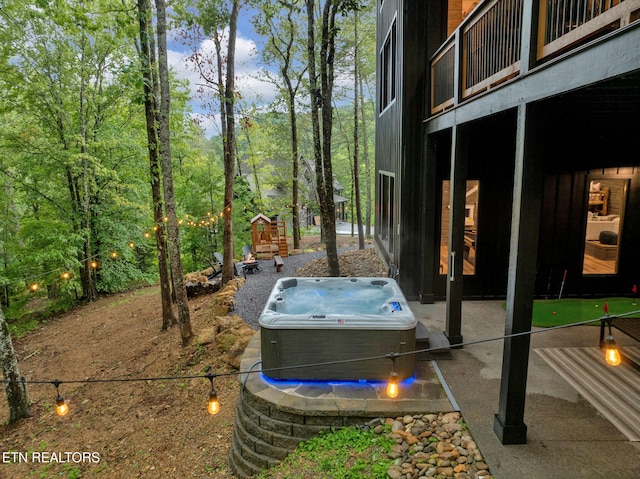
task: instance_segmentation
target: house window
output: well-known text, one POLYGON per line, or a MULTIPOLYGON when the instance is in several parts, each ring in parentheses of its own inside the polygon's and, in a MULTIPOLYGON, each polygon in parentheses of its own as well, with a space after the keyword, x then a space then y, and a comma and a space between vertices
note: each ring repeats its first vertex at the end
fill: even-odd
POLYGON ((395 195, 394 188, 395 177, 389 173, 380 172, 379 175, 379 203, 380 213, 378 237, 389 253, 393 253, 394 227, 394 199, 395 195))
POLYGON ((597 275, 616 274, 618 270, 619 245, 625 213, 626 198, 629 184, 628 180, 614 179, 605 177, 599 178, 591 177, 588 184, 586 224, 583 263, 583 275, 597 275))
POLYGON ((396 84, 396 24, 395 19, 386 38, 380 54, 380 69, 381 73, 380 94, 379 103, 381 112, 387 108, 395 98, 396 84))
MULTIPOLYGON (((463 267, 463 275, 475 275, 478 227, 478 208, 480 184, 478 180, 467 180, 466 185, 465 214, 464 237, 464 243, 462 255, 463 267)), ((444 180, 442 186, 441 234, 440 251, 440 274, 447 274, 449 266, 449 248, 448 243, 450 219, 450 180, 444 180)))

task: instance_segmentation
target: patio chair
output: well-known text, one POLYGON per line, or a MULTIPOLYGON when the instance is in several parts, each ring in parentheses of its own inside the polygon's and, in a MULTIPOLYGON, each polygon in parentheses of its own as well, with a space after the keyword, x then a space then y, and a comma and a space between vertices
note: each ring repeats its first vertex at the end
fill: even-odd
POLYGON ((253 274, 256 271, 260 271, 261 269, 257 260, 256 259, 256 255, 251 246, 250 245, 246 245, 242 248, 244 260, 237 265, 242 268, 243 275, 246 279, 246 274, 249 273, 253 274))
POLYGON ((207 275, 207 280, 211 280, 222 273, 222 264, 223 266, 222 255, 216 252, 214 253, 215 261, 208 259, 206 259, 213 271, 211 274, 207 275))
MULTIPOLYGON (((214 256, 218 262, 217 264, 221 265, 220 266, 220 272, 215 274, 220 274, 222 271, 223 260, 223 256, 222 253, 218 252, 214 252, 214 256)), ((238 272, 235 262, 234 265, 234 275, 238 277, 238 272)))

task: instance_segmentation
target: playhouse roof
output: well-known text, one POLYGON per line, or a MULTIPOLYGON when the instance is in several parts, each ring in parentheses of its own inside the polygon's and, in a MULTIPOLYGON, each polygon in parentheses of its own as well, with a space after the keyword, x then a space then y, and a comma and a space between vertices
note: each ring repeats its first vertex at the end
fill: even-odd
POLYGON ((251 221, 251 225, 260 219, 267 222, 268 223, 272 222, 270 221, 272 220, 263 214, 259 214, 252 218, 251 221))

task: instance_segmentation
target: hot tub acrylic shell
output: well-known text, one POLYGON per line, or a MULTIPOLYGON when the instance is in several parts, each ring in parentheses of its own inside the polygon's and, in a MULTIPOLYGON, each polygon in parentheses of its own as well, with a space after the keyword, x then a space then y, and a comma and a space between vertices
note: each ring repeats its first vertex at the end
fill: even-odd
MULTIPOLYGON (((283 278, 275 284, 259 320, 261 335, 262 369, 267 376, 278 379, 325 380, 387 380, 394 365, 391 359, 385 358, 326 365, 318 364, 330 362, 372 357, 415 350, 415 334, 417 322, 396 282, 389 278, 283 278), (318 291, 318 295, 328 298, 324 308, 320 301, 309 299, 301 311, 290 311, 288 300, 292 294, 310 290, 318 291), (377 291, 381 296, 371 301, 365 311, 351 305, 351 295, 355 289, 362 289, 375 297, 377 291)), ((395 369, 401 380, 413 376, 416 356, 409 354, 395 358, 395 369)))

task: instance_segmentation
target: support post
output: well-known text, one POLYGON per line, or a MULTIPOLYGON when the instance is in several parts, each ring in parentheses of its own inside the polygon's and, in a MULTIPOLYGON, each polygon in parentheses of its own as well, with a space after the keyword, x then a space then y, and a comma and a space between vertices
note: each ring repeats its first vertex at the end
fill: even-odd
POLYGON ((449 340, 452 347, 463 342, 461 331, 462 314, 464 242, 465 209, 469 135, 468 127, 454 124, 452 134, 451 166, 450 181, 450 220, 448 242, 447 298, 446 317, 446 329, 445 333, 449 340))
MULTIPOLYGON (((535 287, 536 268, 542 189, 542 162, 540 156, 535 154, 536 116, 532 106, 522 105, 517 108, 517 121, 512 221, 510 245, 506 313, 505 336, 531 331, 532 312, 535 287)), ((505 339, 504 346, 500 392, 499 409, 494 421, 494 431, 503 444, 525 444, 527 428, 523 421, 525 404, 530 344, 530 335, 526 335, 505 339)))
POLYGON ((424 160, 422 183, 422 197, 421 239, 422 243, 421 250, 423 254, 421 263, 422 267, 420 285, 420 303, 425 304, 434 304, 434 280, 438 273, 439 259, 439 242, 436 238, 436 209, 442 207, 438 203, 439 199, 436 194, 437 139, 435 135, 428 135, 424 133, 424 160))

